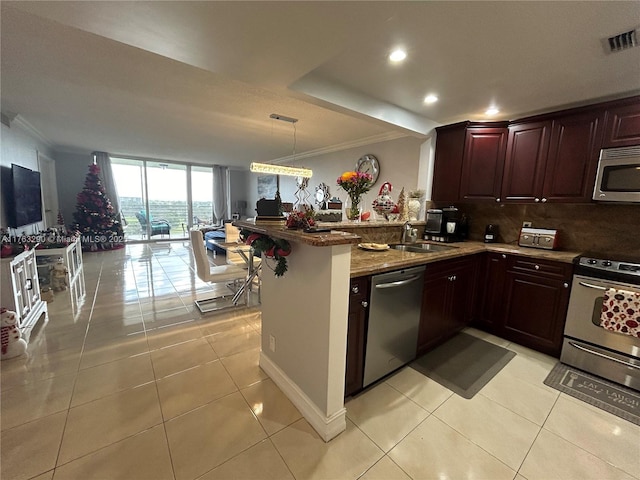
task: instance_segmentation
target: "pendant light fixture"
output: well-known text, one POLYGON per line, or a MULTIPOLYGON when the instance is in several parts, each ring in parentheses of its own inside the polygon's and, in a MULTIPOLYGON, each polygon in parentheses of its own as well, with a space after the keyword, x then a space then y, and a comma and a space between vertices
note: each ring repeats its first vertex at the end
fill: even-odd
MULTIPOLYGON (((311 169, 300 167, 295 167, 265 163, 252 162, 250 166, 250 171, 257 173, 265 173, 269 174, 290 176, 307 178, 311 178, 313 173, 311 169)), ((293 126, 294 131, 293 140, 293 161, 295 161, 296 141, 296 130, 295 123, 299 120, 297 119, 274 113, 270 115, 270 118, 291 123, 293 126)))

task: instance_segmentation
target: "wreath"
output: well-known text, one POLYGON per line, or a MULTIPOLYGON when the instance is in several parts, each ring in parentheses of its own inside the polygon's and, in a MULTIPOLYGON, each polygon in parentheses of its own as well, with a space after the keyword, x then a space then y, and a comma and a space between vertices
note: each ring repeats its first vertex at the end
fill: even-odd
POLYGON ((249 245, 253 248, 255 253, 269 259, 276 259, 276 266, 273 268, 267 264, 274 272, 275 276, 280 277, 284 275, 288 268, 286 258, 291 252, 291 245, 287 240, 281 239, 275 239, 265 235, 242 229, 240 232, 240 238, 245 244, 249 245))

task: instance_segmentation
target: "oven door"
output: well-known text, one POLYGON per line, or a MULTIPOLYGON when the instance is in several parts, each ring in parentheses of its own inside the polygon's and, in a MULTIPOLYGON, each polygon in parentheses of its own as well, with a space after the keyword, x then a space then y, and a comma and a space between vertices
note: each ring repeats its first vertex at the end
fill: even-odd
POLYGON ((609 331, 599 325, 604 293, 609 287, 639 292, 640 286, 582 276, 574 275, 570 300, 565 328, 565 336, 561 356, 561 362, 565 363, 608 379, 640 390, 640 339, 632 336, 609 331))
POLYGON ((607 330, 600 326, 600 318, 605 290, 615 288, 637 292, 640 291, 640 286, 578 275, 574 275, 564 335, 583 340, 607 348, 619 351, 628 355, 640 357, 640 339, 632 336, 614 332, 607 330))

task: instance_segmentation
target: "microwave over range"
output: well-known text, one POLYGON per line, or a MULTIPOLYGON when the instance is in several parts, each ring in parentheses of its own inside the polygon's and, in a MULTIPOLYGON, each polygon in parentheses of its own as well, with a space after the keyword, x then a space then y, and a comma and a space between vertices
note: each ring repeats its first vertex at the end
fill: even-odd
POLYGON ((633 147, 611 148, 601 150, 592 200, 604 202, 640 203, 640 146, 631 146, 633 147))

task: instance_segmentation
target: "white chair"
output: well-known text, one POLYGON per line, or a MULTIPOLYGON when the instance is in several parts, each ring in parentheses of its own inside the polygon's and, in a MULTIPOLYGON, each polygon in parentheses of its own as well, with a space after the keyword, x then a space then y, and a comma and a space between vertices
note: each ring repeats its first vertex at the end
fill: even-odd
POLYGON ((248 273, 247 269, 231 264, 227 264, 219 266, 211 266, 207 256, 202 233, 200 230, 190 230, 190 237, 191 245, 196 267, 196 272, 198 276, 202 281, 210 283, 225 283, 232 291, 234 295, 222 295, 196 300, 195 304, 202 313, 205 313, 225 308, 238 306, 241 297, 244 297, 246 302, 246 296, 237 294, 247 278, 248 273))

